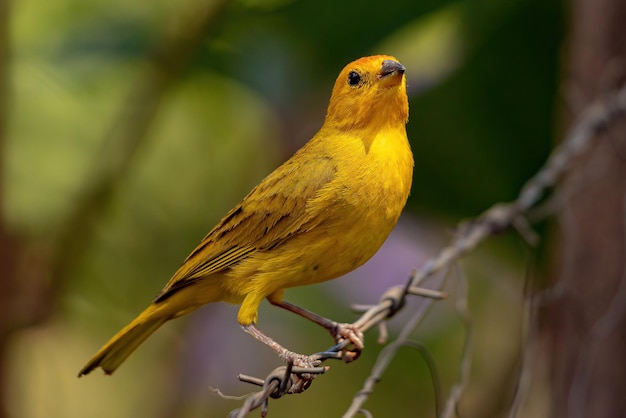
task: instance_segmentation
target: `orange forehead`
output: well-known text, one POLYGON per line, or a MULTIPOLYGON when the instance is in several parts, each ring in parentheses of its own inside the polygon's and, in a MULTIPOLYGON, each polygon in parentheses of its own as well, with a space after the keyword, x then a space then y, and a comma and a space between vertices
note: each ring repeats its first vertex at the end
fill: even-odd
POLYGON ((359 66, 359 67, 363 66, 367 67, 372 66, 376 67, 382 65, 383 61, 388 60, 399 61, 395 57, 387 55, 375 55, 373 56, 369 56, 360 58, 352 62, 345 67, 344 70, 355 66, 359 66))

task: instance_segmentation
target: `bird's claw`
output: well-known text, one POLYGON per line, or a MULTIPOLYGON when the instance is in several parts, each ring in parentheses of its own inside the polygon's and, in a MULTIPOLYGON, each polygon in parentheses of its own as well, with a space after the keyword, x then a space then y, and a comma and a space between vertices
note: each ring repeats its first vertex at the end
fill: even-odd
POLYGON ((364 337, 359 328, 352 324, 342 323, 336 323, 331 332, 336 343, 341 343, 344 341, 349 341, 351 345, 351 349, 342 349, 342 360, 347 363, 356 360, 360 355, 364 347, 364 337))
POLYGON ((311 369, 318 366, 322 362, 318 359, 315 359, 310 356, 305 355, 285 350, 280 356, 283 361, 292 365, 293 366, 304 369, 311 369))

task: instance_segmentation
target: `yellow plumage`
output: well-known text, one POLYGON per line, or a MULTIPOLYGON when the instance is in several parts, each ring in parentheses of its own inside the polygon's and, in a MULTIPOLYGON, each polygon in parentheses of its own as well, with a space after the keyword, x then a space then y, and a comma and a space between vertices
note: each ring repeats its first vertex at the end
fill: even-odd
POLYGON ((84 366, 79 375, 86 374, 98 366, 110 374, 153 332, 166 321, 188 313, 204 304, 219 301, 241 304, 237 319, 241 325, 256 324, 259 305, 265 297, 280 303, 284 289, 334 279, 360 266, 378 250, 395 225, 406 202, 411 187, 413 162, 405 128, 408 117, 408 103, 403 67, 391 56, 372 56, 353 61, 342 70, 334 86, 324 124, 318 133, 292 157, 263 180, 211 230, 176 272, 152 304, 117 334, 84 366))

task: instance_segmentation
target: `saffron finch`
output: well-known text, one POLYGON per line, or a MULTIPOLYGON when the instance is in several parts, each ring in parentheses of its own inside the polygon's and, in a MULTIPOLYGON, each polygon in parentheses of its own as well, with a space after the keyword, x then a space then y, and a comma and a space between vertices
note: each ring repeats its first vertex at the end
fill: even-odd
POLYGON ((334 279, 357 268, 374 255, 394 227, 408 198, 412 180, 413 160, 405 128, 408 117, 405 69, 394 57, 379 55, 359 59, 344 67, 335 83, 323 125, 316 135, 288 160, 263 180, 213 228, 192 252, 151 304, 98 351, 79 372, 80 377, 100 366, 107 375, 114 372, 129 355, 166 321, 182 316, 207 303, 222 301, 241 305, 237 318, 243 329, 287 359, 293 354, 256 328, 259 304, 266 298, 273 304, 302 315, 330 329, 337 340, 348 338, 358 349, 363 348, 359 330, 330 321, 282 300, 285 289, 334 279))

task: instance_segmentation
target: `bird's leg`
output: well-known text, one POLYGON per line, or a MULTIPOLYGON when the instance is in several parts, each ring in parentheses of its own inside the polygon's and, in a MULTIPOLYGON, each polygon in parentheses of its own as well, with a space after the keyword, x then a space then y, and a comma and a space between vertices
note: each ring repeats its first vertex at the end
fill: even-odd
POLYGON ((280 358, 285 362, 292 362, 294 366, 305 368, 312 368, 318 365, 318 361, 314 361, 308 356, 290 351, 281 345, 273 339, 265 334, 259 329, 258 329, 254 323, 246 325, 241 325, 242 329, 247 333, 264 344, 272 350, 277 353, 280 358))
POLYGON ((360 353, 364 347, 363 336, 362 332, 355 325, 344 323, 338 323, 315 313, 285 301, 267 298, 272 304, 299 315, 325 328, 330 332, 336 343, 340 343, 344 340, 349 340, 354 350, 344 351, 344 361, 349 362, 354 360, 359 357, 360 353))

